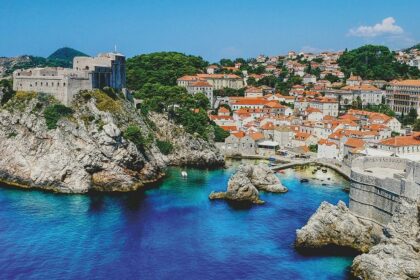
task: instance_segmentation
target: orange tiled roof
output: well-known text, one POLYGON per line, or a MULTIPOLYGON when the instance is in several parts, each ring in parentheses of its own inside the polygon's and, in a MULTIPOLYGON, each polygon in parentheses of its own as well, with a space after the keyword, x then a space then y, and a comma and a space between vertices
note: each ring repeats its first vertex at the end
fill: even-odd
POLYGON ((420 79, 416 79, 418 80, 408 80, 394 81, 390 82, 394 85, 401 86, 420 86, 420 79))
POLYGON ((364 147, 365 144, 363 140, 355 138, 348 138, 345 144, 343 145, 353 148, 360 148, 364 147))
POLYGON ((228 131, 236 131, 237 129, 237 127, 235 126, 220 126, 223 130, 228 131))
POLYGON ((235 137, 240 139, 241 138, 245 136, 245 132, 241 131, 236 131, 238 132, 231 132, 231 135, 235 136, 235 137))
POLYGON ((333 142, 329 141, 326 139, 322 139, 318 141, 318 144, 321 145, 325 145, 330 146, 334 145, 337 146, 337 144, 333 142))
POLYGON ((221 79, 225 78, 232 79, 240 79, 242 78, 237 75, 233 74, 197 74, 197 77, 205 79, 221 79))
POLYGON ((303 132, 299 132, 295 134, 295 139, 299 140, 303 140, 303 141, 307 139, 311 136, 311 134, 303 132))
POLYGON ((219 107, 218 112, 221 113, 230 113, 230 112, 227 108, 222 106, 223 107, 219 107))
POLYGON ((322 113, 322 111, 316 108, 312 107, 308 107, 305 111, 309 114, 310 113, 316 113, 314 112, 318 113, 322 113))
POLYGON ((255 133, 251 133, 249 134, 252 139, 256 141, 264 138, 264 135, 262 133, 258 132, 253 132, 255 133))
POLYGON ((392 146, 396 147, 405 146, 419 146, 420 144, 420 133, 418 133, 413 135, 407 136, 398 136, 385 139, 381 141, 380 142, 381 145, 392 146))
POLYGON ((205 81, 198 80, 200 81, 197 81, 191 84, 190 86, 197 87, 212 87, 212 85, 205 81))

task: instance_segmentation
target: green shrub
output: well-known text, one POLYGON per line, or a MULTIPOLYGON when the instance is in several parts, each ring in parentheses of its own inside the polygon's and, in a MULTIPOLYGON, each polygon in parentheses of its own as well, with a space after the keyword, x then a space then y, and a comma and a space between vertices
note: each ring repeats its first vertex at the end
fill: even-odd
POLYGON ((173 145, 168 141, 164 141, 158 140, 156 142, 157 146, 162 153, 162 154, 167 155, 171 153, 173 149, 173 145))
MULTIPOLYGON (((88 93, 88 94, 92 96, 96 99, 96 105, 98 109, 102 111, 106 111, 112 113, 118 113, 122 111, 122 105, 121 100, 112 98, 111 96, 104 92, 99 90, 95 90, 88 93)), ((108 93, 112 95, 112 91, 108 93)))
POLYGON ((214 125, 214 131, 215 141, 218 142, 224 142, 225 138, 226 138, 231 134, 227 131, 223 130, 220 126, 216 125, 214 125))
POLYGON ((45 108, 44 112, 44 116, 46 121, 47 128, 49 129, 53 129, 57 128, 57 122, 61 119, 59 118, 70 116, 74 113, 72 109, 61 104, 55 104, 49 106, 45 108))
POLYGON ((134 143, 138 149, 143 149, 145 142, 145 140, 139 127, 134 125, 131 125, 127 127, 123 134, 124 137, 128 140, 134 143))

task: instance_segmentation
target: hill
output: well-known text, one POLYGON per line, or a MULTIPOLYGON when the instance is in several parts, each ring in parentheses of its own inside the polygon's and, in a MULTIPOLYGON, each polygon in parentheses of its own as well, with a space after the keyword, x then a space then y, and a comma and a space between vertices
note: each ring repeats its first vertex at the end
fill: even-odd
POLYGON ((403 50, 403 51, 407 51, 405 52, 415 49, 420 50, 420 43, 417 44, 413 46, 403 50))
POLYGON ((88 56, 88 55, 84 53, 79 51, 72 48, 67 47, 63 47, 63 48, 58 49, 49 56, 46 58, 49 60, 57 60, 64 61, 70 63, 72 63, 74 57, 79 56, 88 56))
POLYGON ((47 58, 38 56, 29 55, 25 55, 14 57, 0 57, 0 77, 6 77, 11 75, 15 69, 24 69, 36 67, 72 67, 73 58, 76 56, 89 56, 81 52, 71 48, 65 47, 57 50, 53 53, 47 58))
POLYGON ((176 79, 184 75, 192 75, 203 71, 203 69, 209 64, 198 56, 187 55, 176 52, 157 52, 153 53, 140 55, 131 58, 127 60, 127 82, 129 89, 138 90, 148 83, 153 84, 160 84, 166 86, 176 86, 176 79))
POLYGON ((384 46, 366 45, 356 49, 345 51, 338 61, 340 67, 347 77, 352 73, 360 76, 364 79, 369 79, 374 80, 378 79, 382 80, 405 79, 411 78, 412 79, 420 78, 420 72, 418 68, 397 62, 395 56, 394 52, 390 51, 388 47, 384 46))

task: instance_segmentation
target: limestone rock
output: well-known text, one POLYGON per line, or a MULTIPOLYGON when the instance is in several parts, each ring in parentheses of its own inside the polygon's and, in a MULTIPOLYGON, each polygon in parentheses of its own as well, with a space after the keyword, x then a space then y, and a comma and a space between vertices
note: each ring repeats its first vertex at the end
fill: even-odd
POLYGON ((253 171, 251 166, 243 166, 238 169, 238 171, 229 179, 228 186, 225 197, 226 199, 236 201, 247 201, 255 203, 259 203, 260 201, 259 197, 259 193, 255 186, 251 182, 250 178, 252 175, 252 171, 253 171))
POLYGON ((12 104, 8 103, 0 109, 0 180, 13 185, 30 188, 39 188, 66 193, 83 193, 93 189, 101 191, 127 191, 137 189, 146 183, 157 179, 162 176, 165 165, 162 155, 153 144, 142 152, 135 145, 123 137, 119 127, 123 127, 130 123, 135 124, 142 128, 144 132, 148 132, 141 117, 129 102, 121 100, 122 109, 120 115, 98 110, 93 99, 88 101, 81 98, 77 99, 73 107, 74 111, 72 118, 62 118, 58 121, 56 129, 47 129, 46 123, 43 112, 48 100, 40 95, 33 95, 18 104, 12 104))
POLYGON ((304 227, 296 232, 297 236, 295 246, 299 248, 321 248, 330 245, 335 245, 350 248, 362 252, 366 252, 374 245, 378 243, 382 235, 381 227, 375 223, 361 219, 352 214, 343 201, 341 201, 335 206, 327 202, 323 202, 316 212, 312 216, 304 227))
POLYGON ((397 208, 392 221, 384 230, 385 236, 379 244, 375 246, 367 253, 356 257, 352 266, 352 273, 359 278, 376 280, 383 279, 420 279, 420 241, 419 218, 419 207, 416 202, 403 198, 397 208))
POLYGON ((214 145, 201 139, 197 139, 163 117, 156 126, 160 128, 157 133, 129 101, 119 98, 110 102, 103 92, 102 98, 109 101, 101 103, 102 107, 107 106, 111 111, 98 109, 96 98, 101 98, 100 92, 83 92, 75 96, 72 106, 73 116, 60 118, 55 129, 48 129, 44 115, 44 109, 52 102, 51 98, 43 94, 28 93, 19 95, 20 100, 10 100, 0 108, 0 181, 13 185, 28 188, 39 188, 66 193, 83 193, 90 190, 107 191, 132 191, 163 176, 166 164, 181 165, 189 163, 197 166, 222 165, 224 160, 214 145), (123 132, 129 125, 134 125, 140 128, 143 137, 154 140, 163 130, 177 146, 173 155, 168 158, 162 154, 154 142, 149 140, 142 148, 138 147, 124 137, 123 132))
POLYGON ((282 185, 279 178, 275 174, 267 165, 261 163, 253 167, 253 171, 251 176, 251 180, 252 184, 256 186, 257 189, 269 192, 280 193, 288 192, 287 188, 282 185))
POLYGON ((235 174, 232 175, 228 182, 227 192, 212 192, 209 196, 210 199, 224 199, 241 202, 249 202, 257 204, 260 204, 264 202, 259 198, 259 190, 280 193, 288 190, 284 187, 271 169, 264 164, 252 165, 242 164, 238 169, 235 174))
POLYGON ((219 167, 224 165, 224 157, 211 141, 206 141, 197 136, 186 133, 184 129, 170 121, 167 116, 163 114, 151 113, 150 118, 154 123, 156 127, 157 137, 171 142, 174 147, 173 151, 166 157, 166 160, 169 165, 198 167, 219 167))

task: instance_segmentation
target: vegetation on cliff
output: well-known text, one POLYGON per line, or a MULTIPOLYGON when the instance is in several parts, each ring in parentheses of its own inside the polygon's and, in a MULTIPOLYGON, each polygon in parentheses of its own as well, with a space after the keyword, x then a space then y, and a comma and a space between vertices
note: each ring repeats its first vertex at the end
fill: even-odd
POLYGON ((135 90, 139 90, 148 84, 159 84, 167 86, 175 86, 178 78, 184 75, 193 75, 201 72, 209 64, 200 57, 174 52, 156 52, 158 53, 145 54, 136 56, 127 60, 127 82, 128 88, 135 90))
POLYGON ((72 115, 74 111, 72 109, 61 104, 54 104, 47 107, 46 107, 44 111, 44 115, 46 122, 47 128, 49 129, 53 129, 57 128, 57 124, 61 117, 67 117, 72 115))

